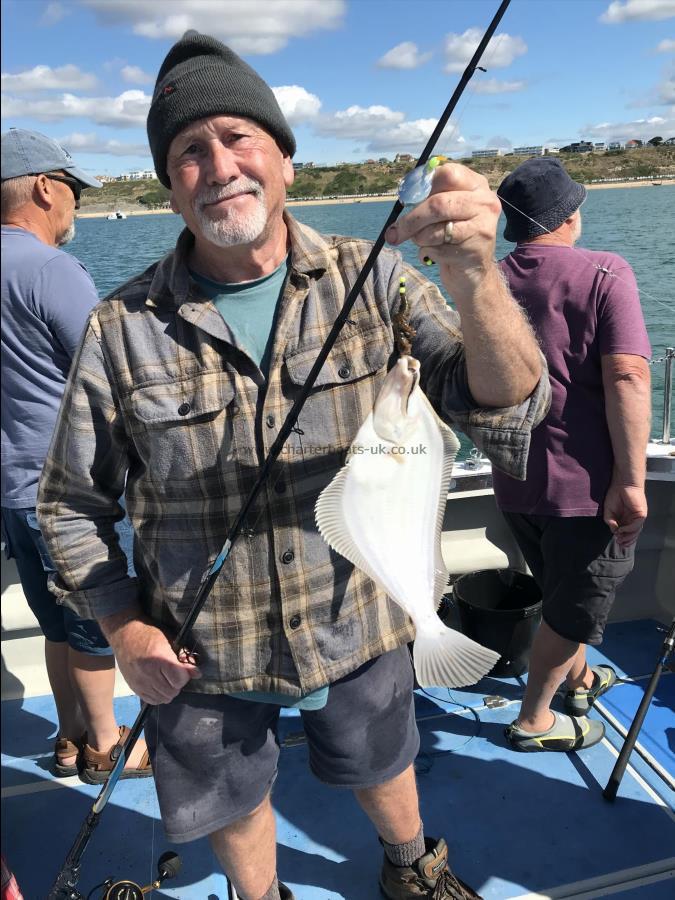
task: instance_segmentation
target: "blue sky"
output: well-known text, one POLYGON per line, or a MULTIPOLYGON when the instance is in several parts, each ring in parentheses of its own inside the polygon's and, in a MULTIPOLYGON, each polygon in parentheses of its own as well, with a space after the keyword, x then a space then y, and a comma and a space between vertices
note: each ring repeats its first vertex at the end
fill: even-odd
MULTIPOLYGON (((169 47, 190 27, 212 34, 235 49, 270 83, 295 132, 298 145, 296 160, 324 164, 421 151, 498 4, 498 0, 2 0, 2 130, 15 126, 41 131, 59 140, 90 174, 113 174, 152 166, 144 126, 156 74, 169 47)), ((437 148, 454 156, 469 155, 473 149, 541 144, 557 147, 574 140, 620 140, 675 136, 675 0, 513 0, 482 61, 488 72, 475 74, 437 148)))

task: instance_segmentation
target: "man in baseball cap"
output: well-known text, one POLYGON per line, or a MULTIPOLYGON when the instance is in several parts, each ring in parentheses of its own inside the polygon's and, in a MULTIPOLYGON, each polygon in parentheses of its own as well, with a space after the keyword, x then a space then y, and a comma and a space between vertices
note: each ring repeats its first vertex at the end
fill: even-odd
MULTIPOLYGON (((24 595, 44 634, 46 668, 57 708, 58 734, 50 769, 57 777, 81 775, 82 734, 87 733, 87 745, 104 758, 119 739, 120 731, 113 708, 115 661, 110 648, 95 620, 77 616, 58 603, 47 584, 53 565, 47 557, 36 517, 37 485, 49 447, 69 372, 90 314, 98 299, 96 288, 86 269, 74 256, 59 249, 74 237, 74 216, 82 189, 101 185, 76 166, 69 154, 52 139, 35 132, 12 128, 1 137, 2 181, 0 188, 2 212, 0 293, 2 301, 2 432, 1 503, 2 523, 9 553, 15 558, 24 595)), ((143 744, 129 762, 123 777, 151 775, 143 744)), ((102 762, 95 773, 100 779, 102 770, 112 763, 102 762)))

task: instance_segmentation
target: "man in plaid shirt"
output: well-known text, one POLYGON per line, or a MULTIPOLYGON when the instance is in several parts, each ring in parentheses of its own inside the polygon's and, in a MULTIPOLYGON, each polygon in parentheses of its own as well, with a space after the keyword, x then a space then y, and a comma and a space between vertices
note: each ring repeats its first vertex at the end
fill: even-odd
POLYGON ((327 784, 351 788, 376 829, 385 851, 380 883, 386 897, 474 897, 478 894, 450 873, 445 840, 424 837, 412 764, 418 748, 407 643, 415 636, 410 621, 365 575, 329 550, 314 525, 314 502, 335 474, 396 356, 392 326, 399 302, 399 278, 405 274, 415 336, 411 353, 422 362, 422 387, 440 415, 466 432, 504 472, 524 478, 530 432, 548 409, 548 382, 536 341, 493 262, 499 203, 484 178, 457 164, 438 169, 432 195, 391 228, 386 237, 392 246, 410 239, 435 263, 460 315, 451 310, 439 290, 388 248, 382 252, 300 415, 300 419, 192 631, 199 663, 175 655, 170 643, 254 480, 371 248, 367 241, 318 234, 284 212, 285 190, 292 183, 295 140, 271 90, 247 64, 212 37, 189 32, 170 50, 159 72, 147 125, 156 170, 187 225, 174 251, 106 298, 93 312, 71 375, 40 489, 39 518, 58 573, 52 588, 63 603, 100 622, 128 683, 153 709, 147 734, 165 830, 173 842, 207 836, 242 900, 279 900, 293 895, 276 877, 274 814, 269 800, 279 754, 274 732, 281 705, 301 708, 313 772, 327 784), (129 578, 113 532, 123 490, 136 535, 136 579, 129 578))

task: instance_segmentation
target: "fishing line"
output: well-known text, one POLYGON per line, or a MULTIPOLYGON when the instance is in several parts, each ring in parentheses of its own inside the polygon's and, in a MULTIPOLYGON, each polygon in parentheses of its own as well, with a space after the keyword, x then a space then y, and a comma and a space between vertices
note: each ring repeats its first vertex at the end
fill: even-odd
MULTIPOLYGON (((420 692, 427 697, 437 703, 449 703, 471 713, 475 721, 476 725, 474 732, 464 742, 453 748, 447 750, 427 751, 421 752, 418 757, 427 757, 442 756, 448 754, 457 752, 463 749, 477 737, 481 734, 483 723, 476 708, 461 702, 454 699, 450 689, 446 689, 449 698, 447 701, 432 695, 421 686, 416 688, 416 692, 420 692)), ((418 773, 423 775, 430 770, 431 764, 425 769, 418 773)), ((448 711, 445 715, 455 715, 448 711)), ((418 721, 424 721, 424 718, 418 721)))

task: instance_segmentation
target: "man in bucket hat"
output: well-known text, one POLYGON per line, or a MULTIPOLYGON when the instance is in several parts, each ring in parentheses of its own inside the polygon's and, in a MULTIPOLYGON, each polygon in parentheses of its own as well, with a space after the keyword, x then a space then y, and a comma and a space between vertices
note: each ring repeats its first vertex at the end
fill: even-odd
POLYGON ((281 706, 300 707, 314 774, 330 785, 353 789, 385 847, 380 882, 386 897, 470 898, 478 895, 449 872, 445 840, 424 837, 412 764, 419 746, 413 706, 413 680, 407 645, 413 634, 409 621, 364 574, 330 552, 314 525, 314 504, 321 489, 335 476, 395 357, 392 324, 401 276, 406 277, 425 389, 441 414, 476 436, 493 458, 514 475, 524 474, 528 432, 546 410, 548 385, 535 339, 495 266, 494 247, 499 206, 485 179, 461 166, 443 166, 436 179, 433 203, 423 202, 388 232, 394 245, 411 238, 437 264, 445 285, 462 312, 465 335, 441 293, 393 250, 383 250, 345 329, 329 357, 270 481, 236 542, 192 631, 198 661, 174 653, 170 643, 210 561, 214 559, 372 246, 367 241, 322 235, 294 220, 284 207, 296 141, 270 87, 237 55, 212 37, 190 31, 171 49, 160 69, 148 118, 148 134, 156 171, 187 226, 173 252, 106 299, 92 318, 42 483, 40 516, 56 559, 63 601, 100 619, 128 683, 154 708, 147 728, 164 827, 173 842, 207 836, 242 900, 289 898, 290 890, 277 881, 275 827, 270 797, 279 755, 275 734, 281 706), (128 509, 137 534, 136 583, 108 558, 115 493, 127 477, 128 509))
POLYGON ((613 685, 617 676, 610 666, 586 664, 586 644, 599 645, 617 589, 633 567, 635 545, 647 512, 645 493, 645 454, 650 422, 650 349, 633 272, 627 262, 615 254, 574 248, 581 234, 581 208, 587 190, 571 178, 558 158, 544 157, 527 160, 504 179, 498 190, 506 219, 505 238, 518 246, 499 264, 515 298, 523 306, 539 338, 548 363, 552 392, 551 409, 533 435, 525 481, 518 481, 495 469, 493 475, 495 496, 510 525, 543 596, 543 620, 533 642, 526 690, 518 718, 505 731, 514 750, 531 752, 580 750, 598 743, 604 735, 603 723, 586 717, 595 700, 613 685), (564 682, 564 713, 550 710, 554 694, 564 682))
MULTIPOLYGON (((13 128, 2 134, 2 272, 0 278, 2 303, 2 522, 7 554, 15 558, 23 591, 45 637, 45 661, 58 716, 58 734, 51 771, 61 777, 79 774, 84 781, 102 781, 112 766, 110 755, 125 726, 117 726, 113 706, 115 663, 112 651, 93 616, 81 617, 57 602, 47 585, 53 568, 35 517, 38 481, 46 457, 70 368, 91 311, 98 301, 96 289, 84 266, 73 256, 60 249, 75 236, 74 219, 82 189, 102 187, 76 165, 68 152, 52 139, 38 132, 13 128)), ((122 777, 150 776, 151 770, 143 742, 134 753, 122 777)), ((131 537, 128 522, 125 537, 131 537)))

